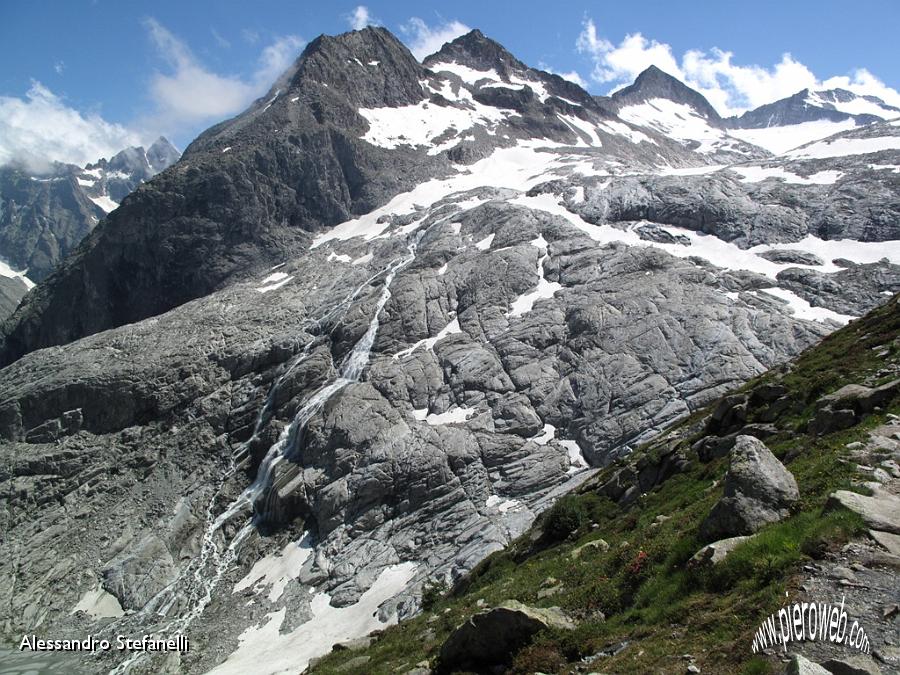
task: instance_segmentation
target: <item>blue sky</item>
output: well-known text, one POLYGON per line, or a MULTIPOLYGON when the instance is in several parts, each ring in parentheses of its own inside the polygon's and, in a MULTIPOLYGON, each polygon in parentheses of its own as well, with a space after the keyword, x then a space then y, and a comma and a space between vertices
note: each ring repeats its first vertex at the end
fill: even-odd
POLYGON ((900 59, 896 59, 896 28, 900 23, 900 4, 894 0, 693 2, 675 0, 568 2, 389 2, 347 3, 290 1, 222 2, 74 0, 66 2, 4 2, 0 15, 0 164, 17 155, 81 162, 130 142, 143 142, 162 132, 182 147, 202 129, 245 108, 317 34, 342 32, 367 21, 388 27, 420 55, 469 28, 478 27, 530 65, 543 67, 579 80, 593 93, 605 93, 632 80, 637 73, 652 62, 701 90, 722 113, 738 112, 819 84, 851 87, 881 96, 900 106, 900 59))

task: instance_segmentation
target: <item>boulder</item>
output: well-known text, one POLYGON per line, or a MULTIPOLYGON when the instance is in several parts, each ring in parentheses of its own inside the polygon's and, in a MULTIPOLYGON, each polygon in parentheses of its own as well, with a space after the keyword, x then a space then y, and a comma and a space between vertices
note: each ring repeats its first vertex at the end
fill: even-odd
POLYGON ((576 628, 574 624, 559 608, 536 608, 527 606, 515 601, 509 601, 498 607, 476 614, 453 631, 441 647, 437 673, 448 673, 460 670, 477 670, 510 662, 515 653, 529 642, 536 633, 549 628, 569 630, 576 628))
POLYGON ((747 396, 740 394, 734 394, 722 398, 713 411, 707 425, 707 433, 714 433, 718 435, 723 435, 736 430, 743 426, 747 419, 748 405, 747 396))
POLYGON ((762 442, 752 436, 738 436, 732 450, 729 468, 725 478, 724 494, 701 525, 700 532, 705 540, 715 540, 741 535, 753 534, 766 524, 779 521, 788 515, 791 507, 800 497, 795 479, 762 442))
POLYGON ((893 555, 900 556, 900 535, 894 534, 887 532, 876 530, 869 530, 869 535, 880 545, 893 555))
POLYGON ((824 261, 818 256, 812 253, 805 251, 793 249, 775 249, 757 253, 757 255, 772 262, 786 264, 820 266, 824 265, 824 261))
POLYGON ((872 496, 867 496, 844 490, 838 490, 830 495, 826 504, 826 508, 844 507, 859 514, 870 528, 894 534, 900 534, 900 498, 881 490, 876 490, 872 496))
POLYGON ((332 648, 335 651, 358 651, 366 649, 372 644, 373 638, 369 636, 366 636, 349 640, 335 644, 332 648))
POLYGON ((694 566, 709 566, 717 564, 722 561, 739 545, 751 538, 748 536, 739 536, 717 541, 707 545, 700 549, 689 561, 689 565, 694 566))
POLYGON ((881 670, 875 662, 869 657, 865 655, 860 654, 856 655, 830 659, 822 663, 823 669, 832 675, 881 675, 881 670))
POLYGON ((861 416, 872 413, 876 408, 885 405, 900 391, 900 378, 877 387, 872 388, 857 384, 848 384, 833 392, 820 398, 816 403, 816 414, 810 422, 807 430, 812 434, 819 435, 847 428, 858 422, 861 416))
POLYGON ((857 405, 859 401, 866 398, 871 395, 872 389, 863 385, 855 384, 848 384, 829 394, 822 396, 816 403, 816 408, 819 409, 827 407, 838 409, 852 409, 857 405))
POLYGON ((579 546, 573 549, 570 554, 571 557, 577 559, 586 551, 603 552, 609 550, 609 545, 604 539, 595 539, 579 546))
POLYGON ((700 461, 707 463, 717 458, 726 456, 730 451, 734 444, 736 436, 734 433, 726 436, 706 435, 691 445, 692 448, 697 454, 700 461))
POLYGON ((845 409, 832 410, 829 406, 818 411, 815 416, 809 423, 807 427, 807 432, 813 435, 822 435, 849 428, 855 425, 857 421, 856 415, 853 410, 845 409))
POLYGON ((829 675, 829 671, 818 664, 807 659, 799 654, 794 654, 789 663, 786 671, 786 675, 829 675))

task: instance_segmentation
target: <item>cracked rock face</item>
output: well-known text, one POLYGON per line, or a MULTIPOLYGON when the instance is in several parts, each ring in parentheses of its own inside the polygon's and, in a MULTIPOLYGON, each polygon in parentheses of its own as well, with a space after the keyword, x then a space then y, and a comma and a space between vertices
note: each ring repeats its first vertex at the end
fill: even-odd
MULTIPOLYGON (((3 546, 14 548, 16 565, 0 569, 0 624, 5 635, 40 627, 66 632, 189 633, 204 649, 181 657, 182 672, 206 672, 233 654, 232 665, 248 658, 237 636, 274 632, 271 649, 307 659, 354 635, 332 634, 334 625, 352 625, 362 634, 417 611, 423 584, 453 581, 524 531, 557 496, 679 419, 821 339, 842 321, 875 305, 895 286, 895 262, 877 262, 897 232, 887 216, 873 224, 870 206, 889 179, 873 179, 871 190, 743 179, 652 130, 626 124, 574 85, 528 68, 474 32, 420 64, 383 28, 316 40, 270 93, 241 116, 201 134, 178 164, 135 192, 4 325, 0 418, 3 546), (425 139, 398 138, 393 123, 451 115, 456 123, 425 139), (849 224, 838 233, 859 241, 838 244, 823 237, 822 217, 839 202, 849 224), (822 259, 773 256, 783 242, 822 259), (98 596, 121 617, 90 614, 98 596), (681 165, 706 174, 666 174, 681 165), (310 646, 310 634, 330 643, 310 646)), ((609 491, 631 500, 679 462, 624 471, 609 491)), ((759 451, 743 475, 735 464, 735 493, 757 495, 750 474, 772 466, 759 451)), ((139 657, 136 668, 156 673, 161 662, 139 657)))
MULTIPOLYGON (((735 282, 730 273, 651 249, 596 244, 563 218, 498 201, 454 214, 458 229, 442 214, 426 217, 414 259, 393 277, 363 375, 329 397, 294 435, 286 459, 275 467, 265 498, 264 532, 311 530, 316 544, 298 579, 331 596, 334 607, 353 606, 386 569, 414 561, 418 581, 456 578, 525 529, 548 498, 588 464, 603 465, 667 424, 823 336, 827 326, 796 320, 775 304, 734 303, 722 293, 735 282), (540 285, 541 274, 559 287, 519 316, 510 315, 515 300, 540 285), (490 228, 495 234, 491 249, 476 247, 490 228)), ((216 579, 217 560, 200 561, 206 540, 225 548, 247 521, 247 509, 214 528, 214 518, 235 501, 299 411, 336 377, 369 328, 386 283, 381 271, 406 253, 390 238, 371 244, 372 259, 366 266, 335 261, 324 247, 282 268, 292 283, 262 294, 263 280, 238 285, 154 318, 24 357, 3 371, 3 450, 14 495, 5 513, 5 530, 22 545, 15 583, 3 584, 15 612, 4 619, 9 630, 68 621, 69 609, 98 584, 128 610, 124 626, 149 627, 154 621, 140 611, 168 586, 199 568, 208 580, 216 579), (45 555, 48 542, 67 556, 58 564, 45 555), (246 448, 240 472, 229 471, 229 462, 246 448), (71 527, 89 517, 90 529, 71 527)), ((235 558, 211 591, 218 600, 190 629, 227 649, 227 629, 218 638, 203 628, 216 616, 236 630, 254 617, 229 590, 246 572, 235 558)), ((308 596, 278 598, 298 623, 308 618, 308 596)), ((283 545, 251 535, 240 548, 245 556, 283 545)), ((404 615, 415 608, 414 593, 390 605, 404 615)), ((191 609, 187 590, 174 613, 191 609)))

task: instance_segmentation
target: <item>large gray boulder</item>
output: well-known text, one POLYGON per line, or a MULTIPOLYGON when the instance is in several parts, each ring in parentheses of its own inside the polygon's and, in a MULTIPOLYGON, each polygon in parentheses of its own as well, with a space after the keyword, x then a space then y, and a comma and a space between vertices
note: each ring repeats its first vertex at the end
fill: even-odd
POLYGON ((534 608, 515 601, 509 601, 498 607, 476 614, 452 632, 441 648, 437 673, 447 673, 463 670, 476 670, 508 663, 516 652, 527 643, 536 633, 549 628, 572 630, 576 625, 557 608, 534 608))
POLYGON ((854 654, 856 655, 845 656, 830 659, 821 663, 824 670, 832 675, 881 675, 881 670, 871 657, 861 654, 854 654))
POLYGON ((725 478, 724 494, 701 525, 700 532, 703 539, 714 540, 754 533, 767 524, 779 521, 788 515, 791 507, 799 498, 799 491, 795 479, 762 442, 752 436, 738 436, 732 449, 730 465, 725 478))

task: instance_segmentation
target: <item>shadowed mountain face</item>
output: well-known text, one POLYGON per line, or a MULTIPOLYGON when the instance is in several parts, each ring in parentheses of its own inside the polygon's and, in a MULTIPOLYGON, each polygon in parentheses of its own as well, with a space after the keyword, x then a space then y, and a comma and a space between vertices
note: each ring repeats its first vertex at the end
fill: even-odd
MULTIPOLYGON (((372 28, 314 40, 267 94, 243 113, 200 134, 179 161, 126 196, 4 324, 0 408, 0 490, 11 496, 1 524, 19 564, 0 572, 0 627, 18 635, 37 624, 59 632, 186 633, 200 645, 177 666, 187 673, 299 670, 333 645, 417 612, 425 586, 454 581, 519 535, 559 495, 733 387, 797 354, 900 289, 899 127, 889 121, 853 129, 777 156, 728 134, 694 93, 658 71, 649 71, 621 97, 598 101, 571 83, 530 68, 476 30, 420 63, 386 29, 372 28)), ((142 654, 134 663, 148 673, 163 668, 156 655, 142 654)), ((113 668, 122 654, 109 653, 100 663, 113 668)))
POLYGON ((385 30, 372 30, 338 39, 323 37, 310 44, 296 64, 295 72, 238 118, 208 130, 186 149, 182 162, 126 199, 42 287, 29 296, 6 343, 5 353, 12 356, 39 346, 64 343, 81 336, 159 313, 213 290, 230 278, 270 265, 305 248, 310 232, 372 209, 388 195, 433 173, 428 164, 448 164, 445 158, 423 161, 407 151, 387 152, 358 141, 366 125, 357 112, 358 105, 398 105, 421 99, 421 67, 403 46, 385 30), (380 62, 377 72, 367 73, 349 54, 380 62))

